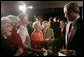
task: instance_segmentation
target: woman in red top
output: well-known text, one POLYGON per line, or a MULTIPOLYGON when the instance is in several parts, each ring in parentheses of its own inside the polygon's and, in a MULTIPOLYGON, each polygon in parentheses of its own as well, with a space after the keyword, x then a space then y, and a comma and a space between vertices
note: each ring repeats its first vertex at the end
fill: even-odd
POLYGON ((16 54, 13 56, 26 56, 26 53, 24 49, 20 35, 17 33, 17 28, 18 30, 17 25, 18 27, 18 22, 19 18, 15 16, 11 15, 10 15, 6 17, 10 18, 9 19, 13 27, 12 31, 12 35, 9 37, 8 41, 12 50, 13 54, 16 54))
POLYGON ((8 41, 12 50, 12 51, 15 55, 16 52, 17 55, 15 56, 26 56, 26 53, 24 49, 20 35, 17 33, 16 29, 13 28, 12 34, 9 38, 8 41))
POLYGON ((44 42, 43 34, 41 30, 41 26, 39 22, 37 20, 34 24, 34 30, 31 36, 31 44, 34 49, 39 49, 43 48, 44 42))

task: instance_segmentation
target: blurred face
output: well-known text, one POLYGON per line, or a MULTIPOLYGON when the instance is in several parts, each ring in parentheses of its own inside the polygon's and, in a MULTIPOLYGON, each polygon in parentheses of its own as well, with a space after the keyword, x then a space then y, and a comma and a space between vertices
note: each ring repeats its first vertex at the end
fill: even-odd
POLYGON ((44 23, 44 28, 47 28, 48 24, 49 23, 44 23))
POLYGON ((37 21, 39 21, 37 17, 36 20, 37 21))
POLYGON ((60 21, 60 26, 63 27, 65 23, 62 21, 60 21))
POLYGON ((37 24, 36 29, 37 31, 41 31, 39 30, 41 29, 39 24, 37 24))
POLYGON ((73 12, 71 11, 67 11, 66 7, 65 9, 64 7, 64 11, 65 17, 66 17, 68 21, 72 21, 73 19, 73 12))
POLYGON ((7 23, 5 24, 3 30, 4 28, 4 34, 6 37, 11 36, 12 32, 12 30, 13 26, 11 24, 7 23))
POLYGON ((24 25, 27 26, 28 24, 28 16, 25 16, 23 20, 24 25))
POLYGON ((56 22, 56 19, 54 17, 53 22, 56 22))

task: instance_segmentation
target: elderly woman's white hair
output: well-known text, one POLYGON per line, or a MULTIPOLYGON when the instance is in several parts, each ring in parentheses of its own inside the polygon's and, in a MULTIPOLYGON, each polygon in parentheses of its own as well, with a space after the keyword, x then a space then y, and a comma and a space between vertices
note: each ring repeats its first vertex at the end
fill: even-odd
POLYGON ((9 15, 7 16, 11 22, 12 26, 15 26, 13 27, 17 26, 18 22, 20 19, 19 17, 13 15, 9 15))
POLYGON ((33 27, 35 30, 38 24, 41 30, 41 25, 39 21, 37 21, 33 23, 33 27))
POLYGON ((50 22, 46 21, 44 21, 43 20, 42 25, 44 29, 44 24, 47 23, 47 25, 48 23, 47 28, 50 28, 50 22))
POLYGON ((4 27, 7 23, 10 24, 11 24, 11 23, 8 17, 2 17, 1 20, 1 34, 4 33, 4 27))

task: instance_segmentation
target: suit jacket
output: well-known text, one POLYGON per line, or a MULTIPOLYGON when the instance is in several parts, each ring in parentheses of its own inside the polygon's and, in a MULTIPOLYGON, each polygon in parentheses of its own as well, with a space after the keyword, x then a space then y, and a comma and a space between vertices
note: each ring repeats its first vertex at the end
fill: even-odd
MULTIPOLYGON (((69 49, 70 50, 75 50, 76 52, 77 57, 78 56, 82 56, 83 54, 83 44, 82 46, 83 42, 83 33, 84 35, 83 28, 84 30, 83 25, 84 27, 83 23, 84 25, 84 20, 80 18, 75 20, 74 20, 72 25, 73 29, 71 30, 70 41, 69 39, 66 46, 65 44, 65 48, 69 49)), ((67 27, 65 25, 64 32, 64 37, 65 39, 66 30, 65 28, 67 27)), ((66 40, 63 41, 65 42, 66 40)))

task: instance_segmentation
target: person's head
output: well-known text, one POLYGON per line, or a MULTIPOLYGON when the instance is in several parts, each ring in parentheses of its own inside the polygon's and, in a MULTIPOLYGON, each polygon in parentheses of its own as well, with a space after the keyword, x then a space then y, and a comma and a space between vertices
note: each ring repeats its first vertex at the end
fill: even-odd
POLYGON ((52 22, 52 17, 50 17, 49 20, 49 22, 52 22))
POLYGON ((12 26, 17 30, 17 28, 19 25, 19 23, 18 23, 20 19, 19 17, 13 15, 9 15, 7 16, 11 22, 12 26))
POLYGON ((39 31, 41 30, 41 25, 39 21, 37 21, 33 23, 34 30, 39 31))
POLYGON ((26 13, 22 13, 17 16, 20 18, 20 25, 22 25, 27 26, 28 24, 28 15, 26 13))
POLYGON ((10 36, 11 36, 12 32, 12 30, 13 26, 12 26, 10 21, 8 17, 2 17, 1 20, 1 32, 2 36, 4 36, 6 38, 10 36))
POLYGON ((47 21, 43 21, 43 23, 42 24, 44 29, 48 28, 47 29, 50 27, 50 23, 47 21))
POLYGON ((60 27, 64 27, 65 23, 64 19, 63 21, 62 19, 60 22, 60 27))
POLYGON ((68 21, 72 21, 78 16, 80 11, 79 7, 77 3, 69 3, 64 6, 64 11, 65 17, 66 17, 68 21))
POLYGON ((57 21, 58 22, 60 22, 59 18, 57 21))
POLYGON ((40 18, 36 17, 36 21, 39 21, 39 19, 40 18))
POLYGON ((54 17, 53 20, 53 22, 56 22, 56 17, 54 17))

